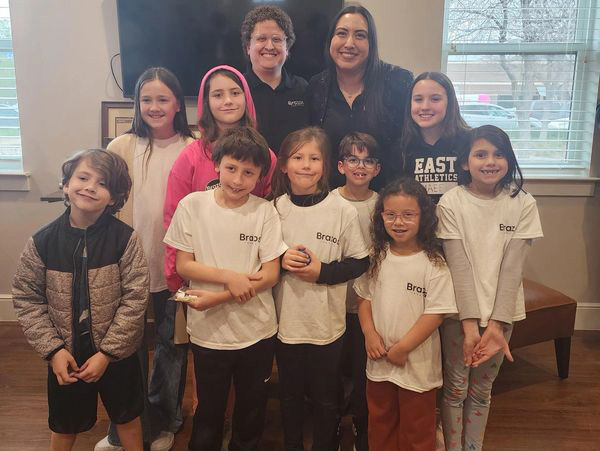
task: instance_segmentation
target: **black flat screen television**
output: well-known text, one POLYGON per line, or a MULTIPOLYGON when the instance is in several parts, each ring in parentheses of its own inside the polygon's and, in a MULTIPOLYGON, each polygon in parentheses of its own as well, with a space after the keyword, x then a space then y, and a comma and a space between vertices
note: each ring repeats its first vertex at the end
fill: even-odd
POLYGON ((201 80, 206 71, 219 64, 229 64, 242 71, 246 70, 246 60, 242 51, 240 36, 240 27, 246 13, 252 8, 262 5, 276 5, 285 10, 293 21, 296 39, 285 67, 290 72, 307 79, 324 69, 324 46, 330 21, 343 6, 343 0, 274 0, 268 1, 231 0, 117 0, 118 23, 124 96, 133 97, 136 80, 147 67, 164 66, 174 72, 181 82, 185 96, 196 97, 201 80))

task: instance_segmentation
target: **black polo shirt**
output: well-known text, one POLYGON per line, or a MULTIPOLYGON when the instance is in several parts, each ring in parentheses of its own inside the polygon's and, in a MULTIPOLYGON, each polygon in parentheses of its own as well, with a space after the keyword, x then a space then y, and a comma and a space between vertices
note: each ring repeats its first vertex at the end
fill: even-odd
POLYGON ((257 113, 258 130, 264 136, 273 152, 279 154, 279 148, 284 138, 291 132, 306 127, 309 122, 308 109, 304 100, 304 93, 307 83, 303 78, 289 74, 283 69, 281 83, 274 89, 259 79, 250 68, 244 75, 248 82, 257 113))

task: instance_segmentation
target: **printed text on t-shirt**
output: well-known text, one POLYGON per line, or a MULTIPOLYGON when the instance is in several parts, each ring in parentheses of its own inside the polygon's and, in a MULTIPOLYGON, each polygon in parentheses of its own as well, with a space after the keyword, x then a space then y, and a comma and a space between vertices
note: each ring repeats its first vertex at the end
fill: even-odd
POLYGON ((453 182, 457 181, 457 175, 455 169, 456 156, 440 157, 434 158, 430 157, 426 158, 415 158, 415 179, 420 182, 442 182, 444 181, 453 182))
POLYGON ((319 240, 321 240, 335 244, 338 244, 339 242, 339 238, 329 235, 321 233, 322 232, 317 232, 316 237, 319 240))
POLYGON ((239 237, 240 241, 253 242, 260 242, 261 238, 260 236, 251 235, 243 234, 245 233, 240 233, 239 237))
POLYGON ((411 283, 412 282, 407 282, 407 286, 406 288, 408 292, 411 292, 415 294, 421 295, 426 298, 427 293, 426 289, 424 287, 420 287, 411 283))

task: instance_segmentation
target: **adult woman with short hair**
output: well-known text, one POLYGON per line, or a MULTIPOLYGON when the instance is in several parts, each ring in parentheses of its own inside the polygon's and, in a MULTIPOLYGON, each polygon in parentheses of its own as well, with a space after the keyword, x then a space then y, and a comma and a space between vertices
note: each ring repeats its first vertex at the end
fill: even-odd
POLYGON ((258 6, 247 13, 241 27, 241 39, 243 49, 248 61, 248 68, 244 75, 248 82, 256 109, 258 129, 265 138, 271 149, 277 154, 281 143, 287 134, 308 125, 308 112, 304 102, 304 94, 307 84, 304 79, 287 72, 283 67, 296 38, 291 20, 287 13, 277 6, 258 6))
MULTIPOLYGON (((327 69, 311 79, 306 92, 311 124, 322 126, 329 136, 336 159, 339 142, 348 133, 354 131, 364 132, 374 136, 380 146, 382 171, 371 183, 376 190, 400 173, 401 163, 399 141, 404 119, 404 107, 408 99, 413 76, 410 71, 381 61, 378 54, 377 34, 373 17, 367 9, 361 6, 352 5, 342 9, 333 20, 329 32, 326 47, 327 69)), ((331 187, 341 186, 344 181, 333 163, 330 178, 331 187)))

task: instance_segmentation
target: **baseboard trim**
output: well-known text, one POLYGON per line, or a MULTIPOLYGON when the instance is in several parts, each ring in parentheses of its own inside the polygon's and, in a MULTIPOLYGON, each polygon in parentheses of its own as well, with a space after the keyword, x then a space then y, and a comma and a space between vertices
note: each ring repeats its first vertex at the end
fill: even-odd
MULTIPOLYGON (((575 330, 600 330, 600 301, 596 302, 582 302, 578 303, 575 325, 575 330)), ((16 321, 16 316, 14 312, 12 301, 12 296, 8 294, 0 294, 0 321, 16 321)), ((154 322, 150 317, 147 322, 154 322)))
POLYGON ((0 321, 16 321, 16 316, 14 312, 12 300, 12 296, 9 294, 0 294, 0 321))
POLYGON ((579 302, 577 306, 577 311, 575 325, 575 330, 600 330, 600 301, 596 302, 579 302))

